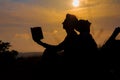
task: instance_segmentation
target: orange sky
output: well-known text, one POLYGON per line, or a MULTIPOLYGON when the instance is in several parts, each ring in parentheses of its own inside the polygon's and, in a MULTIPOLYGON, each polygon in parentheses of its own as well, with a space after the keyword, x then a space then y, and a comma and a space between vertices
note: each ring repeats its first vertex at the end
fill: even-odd
POLYGON ((40 52, 44 50, 44 48, 35 43, 31 38, 30 27, 37 26, 41 26, 43 30, 44 36, 44 40, 42 41, 52 44, 57 44, 61 42, 64 38, 66 34, 62 27, 62 23, 64 19, 66 14, 69 13, 76 15, 78 19, 87 19, 92 23, 91 28, 91 33, 95 39, 98 45, 102 45, 108 38, 111 34, 115 27, 120 26, 120 9, 119 11, 120 5, 119 6, 120 2, 119 0, 80 0, 80 6, 75 8, 75 7, 72 6, 72 0, 15 0, 1 0, 0 3, 0 40, 6 41, 11 43, 12 47, 12 49, 18 50, 20 52, 40 52))

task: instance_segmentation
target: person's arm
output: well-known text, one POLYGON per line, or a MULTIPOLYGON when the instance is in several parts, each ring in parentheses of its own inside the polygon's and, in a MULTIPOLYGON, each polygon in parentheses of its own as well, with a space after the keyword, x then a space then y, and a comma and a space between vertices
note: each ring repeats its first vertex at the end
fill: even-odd
POLYGON ((60 51, 64 49, 65 45, 66 42, 68 38, 66 37, 62 42, 57 45, 52 45, 42 42, 41 40, 33 39, 36 43, 44 47, 45 48, 53 48, 53 46, 55 50, 60 51))
POLYGON ((36 41, 36 43, 37 43, 45 48, 49 48, 54 46, 56 45, 51 45, 43 42, 40 40, 41 41, 36 41))
POLYGON ((56 45, 51 45, 43 42, 39 39, 33 39, 36 43, 44 47, 45 48, 49 48, 54 46, 56 45))
POLYGON ((114 40, 120 31, 120 27, 119 27, 115 28, 115 29, 110 38, 108 39, 110 40, 114 40))
POLYGON ((52 45, 45 43, 40 40, 34 40, 36 43, 44 47, 45 48, 53 48, 53 46, 55 50, 59 51, 64 49, 64 45, 65 41, 64 41, 57 45, 52 45))
POLYGON ((120 27, 119 27, 115 28, 115 29, 110 37, 107 41, 103 46, 103 48, 107 47, 111 47, 110 46, 113 42, 118 34, 119 34, 120 30, 120 27))

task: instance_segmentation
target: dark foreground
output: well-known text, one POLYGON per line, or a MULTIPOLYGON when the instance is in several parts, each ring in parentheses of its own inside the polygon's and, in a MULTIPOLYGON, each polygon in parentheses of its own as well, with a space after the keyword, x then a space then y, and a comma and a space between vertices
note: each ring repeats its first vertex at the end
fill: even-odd
POLYGON ((7 61, 3 62, 1 60, 0 71, 1 76, 0 78, 4 80, 6 79, 10 79, 13 80, 13 79, 17 80, 32 79, 32 80, 39 79, 73 79, 90 80, 88 79, 95 80, 120 80, 120 67, 119 56, 114 55, 106 53, 106 54, 101 53, 100 55, 97 55, 97 57, 90 57, 90 56, 85 59, 85 58, 80 59, 79 63, 77 62, 72 62, 72 61, 68 64, 64 63, 50 64, 43 64, 41 61, 41 56, 36 57, 24 58, 19 58, 12 61, 11 62, 7 61))

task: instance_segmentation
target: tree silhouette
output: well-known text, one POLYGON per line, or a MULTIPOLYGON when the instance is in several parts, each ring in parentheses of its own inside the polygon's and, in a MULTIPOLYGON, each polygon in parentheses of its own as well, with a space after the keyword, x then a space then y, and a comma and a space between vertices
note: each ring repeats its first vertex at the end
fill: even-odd
POLYGON ((0 40, 0 53, 3 53, 9 51, 10 46, 11 46, 9 42, 2 42, 2 40, 0 40))
POLYGON ((9 42, 3 42, 1 39, 0 42, 0 64, 3 64, 1 65, 6 64, 11 64, 16 60, 18 53, 16 50, 10 50, 10 48, 11 46, 9 42))

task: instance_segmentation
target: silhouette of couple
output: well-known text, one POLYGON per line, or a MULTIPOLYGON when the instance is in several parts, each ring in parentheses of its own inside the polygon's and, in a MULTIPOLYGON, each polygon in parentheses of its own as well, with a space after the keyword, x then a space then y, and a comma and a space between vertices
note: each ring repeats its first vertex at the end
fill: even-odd
POLYGON ((71 64, 79 61, 79 60, 84 58, 84 60, 86 56, 89 57, 90 57, 90 55, 94 53, 92 52, 97 50, 97 45, 95 41, 90 33, 90 27, 91 23, 87 20, 82 20, 84 19, 78 20, 75 15, 71 14, 66 14, 66 17, 62 24, 63 24, 63 28, 66 32, 67 34, 65 38, 62 42, 57 45, 52 45, 42 42, 41 40, 35 39, 33 40, 36 42, 40 45, 44 47, 45 48, 46 48, 43 54, 43 55, 42 59, 44 63, 50 64, 59 63, 57 64, 62 63, 69 64, 69 63, 71 64), (58 53, 60 52, 63 51, 63 55, 61 57, 58 53), (78 30, 79 34, 77 34, 76 30, 77 32, 78 30))
MULTIPOLYGON (((45 48, 46 48, 43 54, 41 62, 46 65, 47 64, 65 64, 64 68, 65 66, 66 67, 65 69, 68 69, 67 74, 68 73, 71 74, 71 72, 69 73, 69 71, 75 71, 76 74, 78 70, 78 73, 82 73, 83 74, 79 77, 88 78, 90 78, 96 80, 101 80, 105 78, 105 76, 107 80, 110 77, 109 75, 109 71, 107 71, 108 73, 104 72, 106 66, 106 68, 108 68, 110 63, 110 66, 112 62, 116 62, 120 59, 115 57, 119 57, 118 54, 116 54, 119 49, 120 42, 119 40, 115 40, 116 37, 120 31, 120 27, 115 28, 115 29, 113 32, 113 33, 103 46, 100 48, 100 52, 102 52, 102 54, 98 55, 98 50, 97 45, 94 39, 90 33, 90 27, 91 23, 87 20, 82 19, 78 20, 75 15, 70 14, 66 14, 66 17, 62 24, 63 24, 63 28, 66 32, 67 34, 65 38, 62 42, 57 45, 53 45, 42 42, 41 39, 33 39, 34 41, 45 48), (62 52, 63 50, 63 56, 59 55, 59 52, 62 52), (107 54, 110 53, 113 52, 112 54, 107 54), (77 30, 78 32, 78 33, 76 32, 77 30), (72 68, 70 69, 67 68, 72 68), (113 55, 114 53, 114 57, 113 55), (106 59, 108 60, 105 60, 106 59), (102 60, 104 61, 101 61, 102 60), (114 61, 111 61, 112 60, 114 61), (75 67, 72 67, 73 66, 75 67)), ((75 73, 73 72, 72 72, 73 75, 75 73)))

